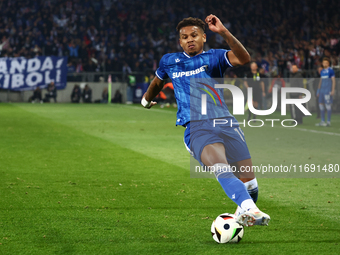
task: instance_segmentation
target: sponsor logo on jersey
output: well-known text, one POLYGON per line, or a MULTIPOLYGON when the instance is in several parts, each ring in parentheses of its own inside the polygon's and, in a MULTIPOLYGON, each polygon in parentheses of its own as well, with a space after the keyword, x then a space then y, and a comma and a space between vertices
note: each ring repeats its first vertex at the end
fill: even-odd
POLYGON ((182 77, 183 76, 190 76, 195 75, 197 74, 205 71, 206 66, 203 66, 194 70, 183 72, 174 72, 172 77, 173 79, 182 77))

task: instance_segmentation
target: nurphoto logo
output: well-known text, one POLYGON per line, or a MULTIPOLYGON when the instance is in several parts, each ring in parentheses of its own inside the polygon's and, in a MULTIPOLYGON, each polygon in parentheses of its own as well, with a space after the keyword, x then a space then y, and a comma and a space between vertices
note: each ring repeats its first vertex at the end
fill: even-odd
MULTIPOLYGON (((283 87, 281 90, 281 115, 284 116, 286 115, 286 105, 295 105, 305 116, 310 116, 311 114, 306 108, 303 104, 308 102, 311 98, 311 94, 309 90, 302 88, 287 87, 283 87), (287 98, 289 93, 299 93, 304 94, 304 98, 287 98)), ((214 87, 201 83, 203 85, 209 88, 215 94, 222 105, 221 100, 218 94, 214 88, 221 88, 230 90, 233 100, 233 115, 244 115, 245 110, 244 101, 244 96, 242 90, 236 86, 228 84, 215 84, 214 87)), ((254 108, 253 103, 253 88, 249 87, 247 88, 248 98, 247 97, 249 110, 252 114, 263 116, 267 116, 275 112, 277 108, 278 104, 278 88, 274 87, 272 94, 272 104, 270 109, 264 110, 259 110, 254 108)), ((207 115, 207 98, 207 94, 213 99, 216 107, 217 105, 216 100, 212 94, 206 89, 200 89, 206 93, 201 94, 201 115, 207 115)), ((229 123, 228 120, 219 118, 214 120, 214 126, 219 125, 229 124, 231 125, 236 124, 238 125, 243 123, 244 127, 246 124, 245 120, 241 123, 229 123)), ((248 120, 248 126, 253 127, 261 127, 265 124, 263 120, 258 119, 248 120), (251 125, 252 122, 259 122, 259 125, 251 125)), ((293 119, 286 119, 281 121, 281 124, 284 127, 293 127, 297 125, 297 122, 293 119), (292 125, 285 125, 285 122, 296 122, 292 125)), ((279 119, 266 119, 265 121, 270 121, 273 128, 275 121, 280 121, 279 119)))

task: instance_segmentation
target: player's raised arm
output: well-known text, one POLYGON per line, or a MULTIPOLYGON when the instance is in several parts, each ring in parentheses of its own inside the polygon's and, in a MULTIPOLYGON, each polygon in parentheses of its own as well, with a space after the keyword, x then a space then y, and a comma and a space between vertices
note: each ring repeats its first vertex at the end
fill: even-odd
POLYGON ((228 44, 231 50, 231 51, 228 52, 228 58, 230 62, 233 66, 243 65, 249 63, 251 59, 251 58, 248 52, 244 47, 229 31, 216 16, 211 14, 212 15, 207 16, 205 20, 205 21, 208 25, 210 30, 221 35, 228 44))
POLYGON ((142 104, 144 108, 151 108, 152 106, 157 104, 157 102, 152 101, 159 93, 162 89, 164 85, 164 81, 155 76, 155 77, 152 81, 146 92, 143 96, 141 103, 142 104))

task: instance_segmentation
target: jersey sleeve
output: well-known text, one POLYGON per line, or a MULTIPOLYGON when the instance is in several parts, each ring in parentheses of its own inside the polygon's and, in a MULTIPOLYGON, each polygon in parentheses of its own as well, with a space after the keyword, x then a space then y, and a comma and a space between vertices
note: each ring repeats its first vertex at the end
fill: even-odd
POLYGON ((216 49, 215 53, 218 59, 219 59, 219 63, 223 66, 221 66, 223 70, 227 69, 229 67, 233 67, 228 58, 228 54, 227 53, 231 50, 217 49, 216 49))
POLYGON ((329 76, 330 78, 335 77, 335 74, 333 69, 330 69, 329 76))
POLYGON ((166 72, 165 60, 165 56, 163 56, 160 61, 159 64, 159 66, 155 73, 156 76, 161 80, 167 79, 168 77, 167 73, 166 72))

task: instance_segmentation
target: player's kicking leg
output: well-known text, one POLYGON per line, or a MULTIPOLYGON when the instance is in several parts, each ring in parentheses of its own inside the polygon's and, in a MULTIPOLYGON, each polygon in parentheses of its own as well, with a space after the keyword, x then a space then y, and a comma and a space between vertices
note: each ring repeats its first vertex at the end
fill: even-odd
MULTIPOLYGON (((243 182, 249 194, 255 203, 257 202, 258 194, 258 185, 257 180, 253 171, 251 158, 243 160, 231 164, 234 169, 236 169, 235 175, 243 182)), ((269 215, 268 215, 258 210, 251 211, 253 210, 246 211, 239 206, 238 205, 235 215, 238 219, 239 222, 242 222, 242 225, 268 225, 270 219, 269 215)))
POLYGON ((269 215, 262 212, 258 209, 242 181, 237 178, 233 173, 230 166, 227 161, 225 151, 225 146, 221 143, 213 143, 205 146, 201 154, 201 162, 207 166, 210 166, 220 184, 227 195, 231 199, 242 209, 240 213, 237 217, 237 221, 241 224, 245 226, 262 225, 267 225, 270 219, 269 215))

